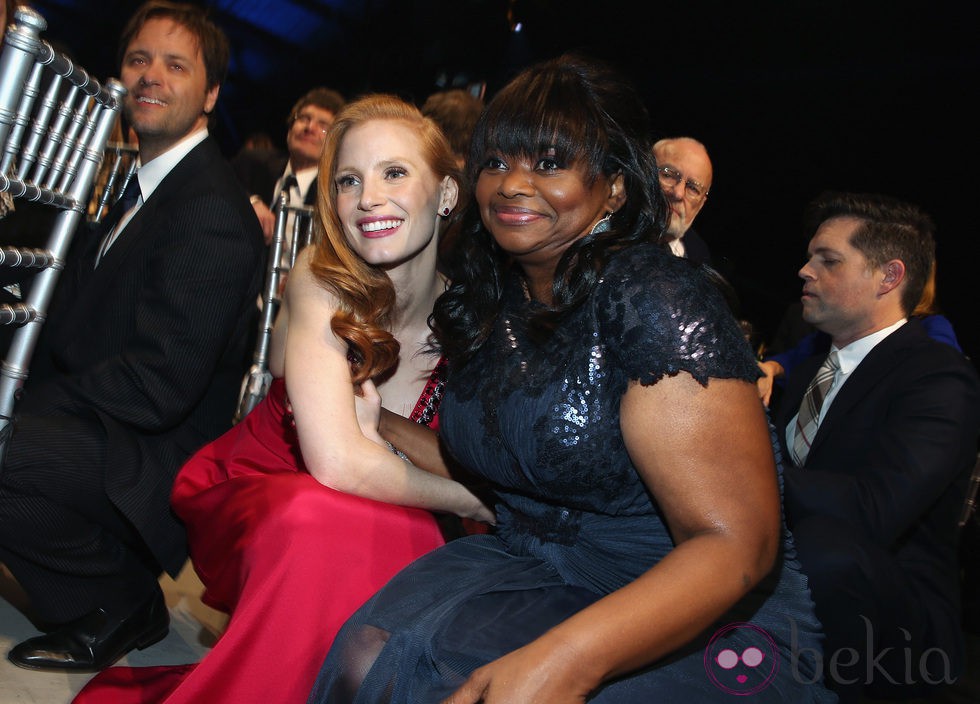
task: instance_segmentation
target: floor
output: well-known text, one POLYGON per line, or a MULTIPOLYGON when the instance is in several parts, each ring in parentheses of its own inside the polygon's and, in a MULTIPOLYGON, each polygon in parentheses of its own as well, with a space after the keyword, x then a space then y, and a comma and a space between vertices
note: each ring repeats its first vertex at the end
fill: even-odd
MULTIPOLYGON (((93 675, 89 674, 52 673, 26 670, 12 665, 4 655, 14 645, 39 633, 20 609, 26 602, 17 585, 0 564, 0 704, 68 704, 93 675)), ((176 580, 164 577, 161 583, 171 614, 171 630, 165 639, 142 651, 133 651, 118 664, 138 666, 185 663, 198 661, 213 643, 225 624, 225 616, 201 603, 199 597, 202 587, 189 564, 176 580)))

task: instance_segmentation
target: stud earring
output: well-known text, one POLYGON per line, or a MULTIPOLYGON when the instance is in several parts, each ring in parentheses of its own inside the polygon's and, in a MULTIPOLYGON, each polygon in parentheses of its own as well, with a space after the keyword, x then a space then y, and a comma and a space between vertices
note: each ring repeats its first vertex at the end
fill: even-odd
POLYGON ((444 207, 442 211, 442 215, 446 217, 448 216, 450 212, 450 208, 448 207, 444 207))

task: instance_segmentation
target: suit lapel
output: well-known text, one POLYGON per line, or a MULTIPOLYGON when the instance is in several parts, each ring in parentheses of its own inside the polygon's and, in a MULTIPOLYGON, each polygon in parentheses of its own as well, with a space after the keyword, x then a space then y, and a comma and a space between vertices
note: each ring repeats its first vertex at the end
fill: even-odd
POLYGON ((114 274, 133 251, 138 251, 145 242, 145 234, 155 232, 154 224, 160 221, 157 215, 164 216, 172 198, 199 171, 213 158, 214 144, 210 137, 195 147, 180 161, 168 173, 126 226, 104 257, 96 271, 96 275, 110 281, 114 274))
POLYGON ((90 245, 83 254, 87 261, 80 262, 80 275, 74 297, 60 317, 65 324, 60 333, 60 340, 69 340, 87 323, 86 316, 79 311, 96 310, 105 297, 108 286, 126 271, 131 262, 132 255, 151 245, 153 236, 172 199, 190 179, 220 153, 212 139, 208 137, 200 144, 194 147, 165 177, 126 226, 94 269, 94 255, 107 229, 99 227, 99 236, 95 238, 95 249, 90 245))
POLYGON ((145 227, 145 223, 155 222, 154 214, 160 201, 157 197, 158 188, 136 213, 119 235, 116 240, 103 256, 99 264, 95 269, 94 278, 106 281, 112 280, 116 274, 119 268, 133 250, 138 248, 143 239, 141 236, 145 227))
POLYGON ((846 422, 854 407, 858 404, 895 368, 909 346, 924 335, 916 321, 910 320, 875 346, 852 372, 838 392, 819 427, 811 447, 810 456, 814 453, 839 423, 846 422))

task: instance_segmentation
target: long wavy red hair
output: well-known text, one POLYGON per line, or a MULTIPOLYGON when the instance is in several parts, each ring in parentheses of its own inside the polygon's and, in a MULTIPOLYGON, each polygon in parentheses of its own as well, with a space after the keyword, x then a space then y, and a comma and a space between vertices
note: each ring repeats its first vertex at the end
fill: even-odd
POLYGON ((337 186, 335 182, 338 154, 345 137, 352 128, 373 120, 397 120, 408 124, 419 136, 425 161, 440 180, 448 175, 461 185, 462 179, 448 143, 440 128, 413 105, 392 94, 372 94, 350 102, 339 112, 328 134, 320 160, 316 208, 318 225, 311 264, 312 273, 321 284, 337 296, 340 305, 331 322, 332 331, 349 345, 353 381, 357 383, 384 373, 392 368, 397 361, 400 345, 390 331, 396 303, 394 286, 384 269, 365 262, 349 245, 336 209, 337 186))

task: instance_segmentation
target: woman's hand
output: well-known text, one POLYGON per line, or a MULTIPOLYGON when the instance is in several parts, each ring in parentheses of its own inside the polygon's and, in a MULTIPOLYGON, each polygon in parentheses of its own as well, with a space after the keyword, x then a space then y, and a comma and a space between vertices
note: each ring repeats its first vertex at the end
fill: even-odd
POLYGON ((496 525, 496 517, 493 509, 484 502, 471 488, 467 487, 467 491, 471 494, 473 500, 470 509, 457 512, 458 516, 491 525, 496 525))
POLYGON ((533 702, 545 702, 549 704, 584 704, 589 693, 599 683, 586 683, 584 673, 585 669, 577 664, 578 659, 573 649, 566 644, 549 643, 553 634, 547 634, 524 647, 516 650, 474 671, 462 686, 441 704, 527 704, 533 702))
MULTIPOLYGON (((388 449, 389 443, 381 433, 382 414, 381 397, 373 381, 366 379, 355 392, 355 409, 360 430, 365 437, 388 449)), ((469 501, 456 513, 461 517, 492 525, 496 523, 495 513, 479 496, 468 489, 469 501)), ((399 416, 399 420, 403 421, 416 432, 435 438, 435 434, 431 430, 399 416)), ((418 458, 410 454, 409 459, 413 464, 428 471, 432 471, 426 462, 420 462, 418 458)), ((430 452, 427 458, 434 463, 435 459, 430 452)), ((449 477, 448 473, 435 472, 434 473, 449 477)), ((437 448, 434 452, 438 454, 437 448)))
POLYGON ((360 387, 355 389, 355 408, 358 424, 363 435, 381 445, 386 445, 380 433, 381 411, 381 397, 373 381, 369 379, 361 383, 360 387))

